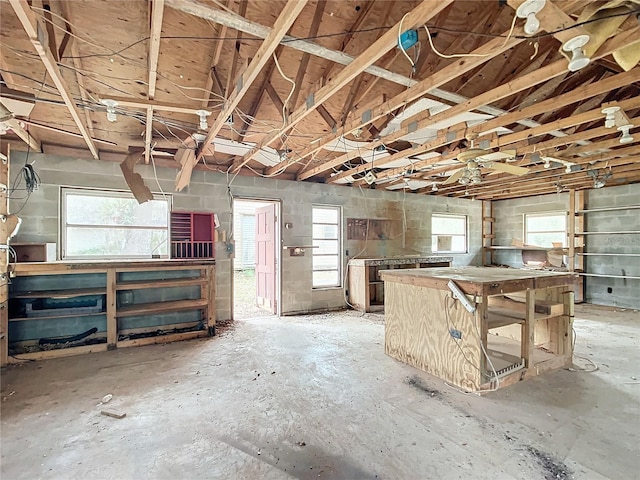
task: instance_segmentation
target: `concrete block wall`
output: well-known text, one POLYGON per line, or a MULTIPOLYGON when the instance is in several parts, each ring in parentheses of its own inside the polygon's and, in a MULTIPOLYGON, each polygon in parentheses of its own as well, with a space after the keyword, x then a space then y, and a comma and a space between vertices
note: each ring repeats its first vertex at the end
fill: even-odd
MULTIPOLYGON (((640 280, 627 278, 585 277, 585 300, 592 303, 629 308, 640 308, 640 280)), ((640 209, 596 212, 586 212, 584 220, 586 232, 614 232, 629 231, 640 232, 640 209)), ((586 209, 592 209, 640 205, 640 185, 632 184, 604 188, 589 191, 585 198, 586 209)), ((598 256, 585 256, 585 271, 589 273, 633 277, 640 277, 640 256, 598 256)), ((593 253, 640 254, 640 234, 585 235, 585 251, 593 253)))
MULTIPOLYGON (((495 221, 494 225, 495 233, 494 245, 511 245, 512 239, 524 241, 524 213, 534 213, 567 211, 569 198, 567 192, 562 194, 542 195, 493 202, 495 221)), ((495 263, 520 268, 523 264, 521 251, 517 250, 495 251, 495 263)))
MULTIPOLYGON (((309 245, 312 240, 311 213, 313 205, 334 205, 342 207, 344 237, 347 218, 368 218, 389 219, 400 226, 398 235, 388 240, 350 241, 343 238, 343 253, 349 252, 349 256, 369 257, 431 253, 431 213, 456 213, 469 215, 468 254, 454 254, 454 265, 478 265, 481 261, 481 203, 463 199, 414 195, 409 193, 375 190, 251 177, 238 175, 227 188, 227 175, 212 171, 194 170, 190 185, 181 192, 174 192, 175 169, 157 167, 157 182, 151 166, 138 165, 135 170, 141 174, 149 188, 155 192, 159 191, 158 183, 163 191, 172 195, 174 210, 213 212, 218 214, 222 229, 230 233, 232 218, 228 189, 234 197, 277 200, 281 202, 281 224, 292 223, 292 229, 281 229, 281 245, 309 245)), ((15 242, 58 242, 59 218, 59 186, 68 186, 121 189, 128 190, 117 163, 100 162, 31 153, 29 157, 42 181, 42 188, 34 193, 20 213, 23 223, 15 242)), ((312 289, 312 258, 310 253, 302 257, 290 257, 287 251, 282 251, 282 313, 309 312, 345 306, 343 288, 312 289)), ((232 262, 223 243, 216 243, 217 281, 217 312, 219 320, 232 317, 232 262)), ((23 152, 11 152, 11 173, 14 178, 27 157, 23 152)), ((11 200, 11 208, 14 212, 22 206, 23 200, 11 200)), ((344 266, 349 261, 344 254, 344 266)))
MULTIPOLYGON (((523 241, 524 229, 524 214, 552 211, 569 211, 569 197, 567 193, 563 193, 494 202, 495 230, 496 237, 493 245, 510 245, 512 237, 523 241)), ((640 280, 635 279, 584 277, 585 300, 590 303, 636 309, 640 309, 640 280)), ((586 213, 584 219, 585 231, 615 232, 626 231, 640 231, 640 209, 586 213)), ((632 184, 588 190, 585 196, 586 209, 592 209, 636 205, 640 205, 640 185, 632 184)), ((635 277, 640 277, 640 257, 624 256, 585 256, 584 261, 584 272, 589 273, 635 277)), ((608 235, 585 235, 585 252, 632 253, 640 254, 640 234, 614 234, 608 235)), ((496 263, 520 268, 523 264, 520 251, 495 251, 496 263)))

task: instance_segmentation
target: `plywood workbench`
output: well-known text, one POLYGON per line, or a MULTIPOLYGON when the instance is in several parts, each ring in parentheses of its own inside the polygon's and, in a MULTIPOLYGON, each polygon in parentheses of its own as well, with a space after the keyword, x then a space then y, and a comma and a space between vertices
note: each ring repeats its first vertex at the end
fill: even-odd
POLYGON ((387 270, 380 273, 385 285, 385 352, 392 357, 437 376, 448 382, 470 391, 485 390, 510 384, 546 371, 571 366, 572 360, 573 285, 576 275, 567 273, 488 267, 451 267, 407 270, 387 270), (450 280, 454 281, 476 308, 472 314, 453 295, 447 284, 450 280))

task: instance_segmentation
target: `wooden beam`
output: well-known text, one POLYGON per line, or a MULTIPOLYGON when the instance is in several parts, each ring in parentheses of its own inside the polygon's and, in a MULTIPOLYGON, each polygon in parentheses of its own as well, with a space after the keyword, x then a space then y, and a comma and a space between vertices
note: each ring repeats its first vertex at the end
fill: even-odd
POLYGON ((168 103, 151 100, 112 96, 111 95, 107 98, 112 99, 118 103, 118 108, 124 107, 127 108, 131 108, 143 110, 147 110, 148 107, 152 107, 156 111, 162 111, 194 115, 198 108, 189 108, 181 106, 182 105, 168 103))
MULTIPOLYGON (((152 0, 150 5, 151 11, 151 20, 149 33, 148 74, 148 100, 154 100, 156 91, 157 69, 161 37, 161 33, 164 10, 164 0, 152 0)), ((148 164, 150 160, 152 134, 153 114, 153 107, 149 106, 146 110, 144 163, 148 164)))
POLYGON ((20 123, 6 107, 0 102, 0 123, 2 123, 8 127, 35 152, 41 152, 41 143, 36 139, 20 125, 20 123))
POLYGON ((43 13, 45 20, 45 24, 47 32, 48 42, 48 46, 51 52, 54 59, 55 59, 57 63, 60 59, 58 55, 58 50, 56 45, 54 25, 52 19, 51 12, 51 8, 49 4, 43 1, 43 13))
MULTIPOLYGON (((302 56, 295 79, 295 89, 292 95, 288 106, 288 110, 291 111, 295 110, 300 92, 302 88, 303 81, 307 70, 310 59, 310 54, 305 51, 302 56)), ((308 37, 314 37, 317 35, 326 5, 326 0, 319 0, 314 15, 309 31, 308 37)), ((370 2, 364 9, 370 8, 369 5, 374 2, 370 2)))
MULTIPOLYGON (((78 84, 80 96, 84 103, 89 104, 90 102, 87 95, 87 91, 84 80, 84 76, 80 72, 84 71, 78 48, 78 39, 73 38, 70 45, 73 66, 74 64, 76 80, 78 84)), ((91 117, 91 110, 87 108, 83 109, 86 124, 89 133, 94 140, 95 134, 91 117)), ((67 9, 67 2, 60 2, 60 6, 67 30, 67 34, 72 32, 70 24, 68 22, 70 19, 70 15, 67 9)), ((62 58, 62 44, 61 49, 60 58, 62 58)))
POLYGON ((337 125, 336 121, 324 105, 320 105, 317 109, 318 112, 321 116, 325 122, 332 130, 332 131, 336 129, 337 125))
MULTIPOLYGON (((272 30, 260 46, 249 66, 237 80, 233 91, 228 98, 209 131, 202 145, 206 146, 211 143, 240 101, 244 96, 262 69, 269 60, 283 37, 305 7, 307 0, 289 0, 276 21, 272 30)), ((206 148, 201 148, 196 157, 188 161, 196 164, 204 155, 206 148)), ((183 165, 183 169, 187 166, 183 165)))
MULTIPOLYGON (((242 31, 238 30, 236 34, 236 39, 234 45, 233 52, 230 61, 229 72, 227 78, 224 95, 225 97, 229 96, 232 89, 231 83, 236 79, 237 67, 238 60, 240 52, 240 40, 242 31)), ((247 0, 240 0, 239 13, 239 17, 244 17, 246 13, 248 2, 247 0)))
MULTIPOLYGON (((217 32, 218 39, 210 65, 208 72, 209 72, 205 86, 205 97, 203 98, 202 105, 203 108, 208 108, 211 96, 211 92, 213 89, 214 79, 219 89, 220 96, 225 96, 225 91, 216 69, 218 65, 224 43, 224 39, 227 34, 227 25, 219 25, 217 32)), ((228 0, 224 2, 225 8, 228 4, 228 0)))
POLYGON ((47 70, 85 141, 95 160, 99 158, 98 151, 94 144, 92 139, 82 121, 77 107, 53 55, 48 46, 46 30, 42 26, 29 6, 26 0, 9 0, 10 3, 33 45, 45 66, 47 70))
MULTIPOLYGON (((397 43, 399 24, 389 29, 386 33, 370 46, 349 65, 339 72, 334 78, 308 98, 307 103, 291 115, 287 124, 283 129, 267 136, 254 148, 243 157, 242 166, 254 157, 260 149, 268 145, 281 135, 292 128, 316 109, 318 105, 322 104, 369 66, 373 64, 397 43)), ((423 1, 413 10, 403 17, 403 27, 409 29, 422 24, 445 8, 453 0, 443 0, 435 4, 428 1, 423 1)), ((287 165, 283 162, 267 170, 268 174, 273 174, 287 165)))
POLYGON ((281 115, 286 115, 286 112, 284 112, 284 106, 283 102, 276 91, 270 81, 266 85, 266 92, 269 96, 281 115))

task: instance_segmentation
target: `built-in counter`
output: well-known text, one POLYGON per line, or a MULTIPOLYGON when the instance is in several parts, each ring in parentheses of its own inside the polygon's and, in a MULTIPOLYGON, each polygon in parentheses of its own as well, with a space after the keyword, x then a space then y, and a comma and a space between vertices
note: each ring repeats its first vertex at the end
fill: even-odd
POLYGON ((9 305, 1 311, 1 334, 0 355, 3 364, 30 359, 42 359, 124 347, 167 342, 215 334, 215 260, 154 260, 16 263, 10 266, 12 280, 9 290, 9 305))
POLYGON ((348 292, 349 304, 356 310, 367 312, 382 309, 384 304, 384 285, 378 274, 383 270, 396 269, 404 269, 446 267, 450 266, 453 261, 453 257, 431 256, 402 256, 400 257, 378 258, 355 258, 350 260, 348 264, 348 292))

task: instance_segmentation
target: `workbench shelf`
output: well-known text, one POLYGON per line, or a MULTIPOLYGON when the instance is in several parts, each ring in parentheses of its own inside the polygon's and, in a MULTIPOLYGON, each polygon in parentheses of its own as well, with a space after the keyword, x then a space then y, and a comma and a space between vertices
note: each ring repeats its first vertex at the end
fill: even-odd
POLYGON ((37 359, 154 343, 160 343, 215 334, 215 260, 166 260, 153 262, 142 262, 26 263, 16 264, 9 295, 9 312, 3 312, 8 326, 8 342, 11 355, 4 359, 3 364, 31 359, 37 359), (61 284, 70 288, 60 288, 61 284))

